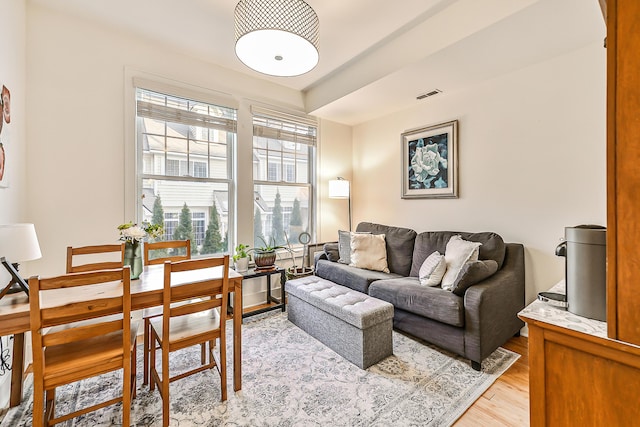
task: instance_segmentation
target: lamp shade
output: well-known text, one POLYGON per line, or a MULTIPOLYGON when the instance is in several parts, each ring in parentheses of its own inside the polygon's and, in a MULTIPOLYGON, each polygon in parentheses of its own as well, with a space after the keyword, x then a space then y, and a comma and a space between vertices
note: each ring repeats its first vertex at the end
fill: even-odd
POLYGON ((40 248, 34 225, 29 223, 20 223, 16 224, 0 224, 0 257, 5 257, 8 261, 13 263, 29 261, 41 258, 42 254, 40 248))
POLYGON ((329 181, 329 198, 340 199, 348 199, 350 196, 350 182, 342 178, 337 179, 329 181))
POLYGON ((295 76, 303 74, 313 69, 319 61, 318 44, 319 22, 315 11, 305 2, 301 0, 242 0, 237 3, 235 10, 235 36, 236 40, 235 51, 239 59, 246 65, 256 71, 273 76, 295 76))

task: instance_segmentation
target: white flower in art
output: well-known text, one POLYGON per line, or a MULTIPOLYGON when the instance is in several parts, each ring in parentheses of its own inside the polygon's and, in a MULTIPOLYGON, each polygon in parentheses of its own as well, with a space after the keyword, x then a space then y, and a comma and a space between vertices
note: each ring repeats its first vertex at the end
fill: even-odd
POLYGON ((436 144, 429 144, 423 147, 418 146, 412 159, 411 166, 413 170, 417 181, 423 182, 431 176, 436 176, 439 172, 439 165, 442 161, 444 167, 446 167, 446 160, 441 157, 438 151, 436 144))

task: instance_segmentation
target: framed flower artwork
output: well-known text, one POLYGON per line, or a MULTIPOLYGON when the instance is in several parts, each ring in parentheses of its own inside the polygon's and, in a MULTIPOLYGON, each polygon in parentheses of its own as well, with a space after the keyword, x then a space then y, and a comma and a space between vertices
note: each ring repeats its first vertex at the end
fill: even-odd
POLYGON ((402 150, 402 198, 406 199, 419 198, 458 198, 457 157, 457 120, 404 132, 401 136, 402 150))

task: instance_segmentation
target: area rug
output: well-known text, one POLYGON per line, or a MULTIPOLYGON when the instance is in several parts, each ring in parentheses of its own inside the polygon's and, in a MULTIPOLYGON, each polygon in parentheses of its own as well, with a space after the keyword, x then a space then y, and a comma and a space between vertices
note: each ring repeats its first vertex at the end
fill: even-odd
MULTIPOLYGON (((500 348, 483 362, 481 373, 472 369, 468 361, 393 331, 394 354, 366 370, 361 370, 289 322, 284 313, 270 315, 243 325, 243 386, 241 392, 233 393, 232 354, 228 355, 228 400, 220 403, 220 379, 215 371, 206 371, 172 383, 170 387, 171 425, 181 427, 204 426, 450 426, 503 373, 517 360, 519 354, 500 348)), ((58 408, 80 407, 111 394, 120 381, 118 374, 109 374, 59 389, 57 395, 58 408)), ((135 426, 160 426, 162 420, 160 395, 141 385, 142 366, 138 366, 138 393, 132 408, 131 419, 135 426)), ((67 422, 64 426, 112 426, 121 424, 120 405, 115 405, 67 422)), ((9 411, 0 427, 31 426, 32 387, 27 385, 23 404, 9 411)), ((185 366, 193 366, 199 362, 199 348, 177 352, 170 362, 173 373, 185 366)), ((233 335, 228 324, 229 342, 233 335)))

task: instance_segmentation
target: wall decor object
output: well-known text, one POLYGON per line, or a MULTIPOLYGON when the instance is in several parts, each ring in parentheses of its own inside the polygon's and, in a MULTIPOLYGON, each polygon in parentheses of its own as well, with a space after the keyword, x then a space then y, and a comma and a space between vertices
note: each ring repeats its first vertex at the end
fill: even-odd
POLYGON ((402 152, 402 198, 406 199, 421 198, 458 198, 457 157, 457 120, 448 122, 407 131, 401 134, 402 152))
POLYGON ((8 181, 8 176, 6 172, 6 165, 8 164, 6 160, 7 155, 5 146, 7 145, 8 139, 8 125, 11 121, 10 110, 10 90, 3 85, 0 94, 0 188, 6 188, 9 186, 8 181))

